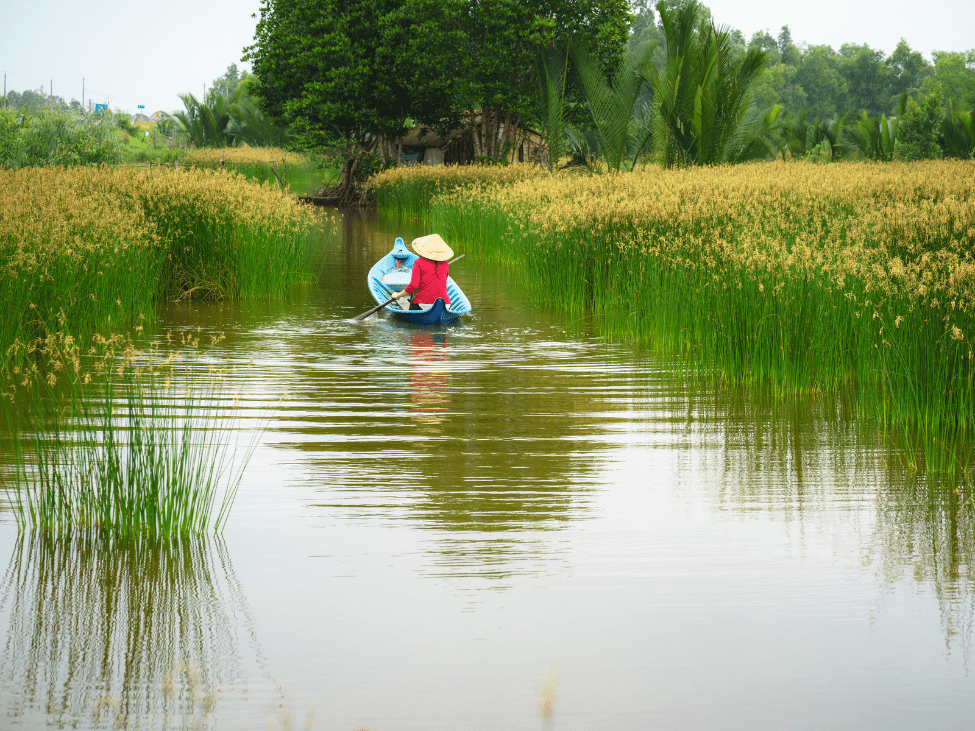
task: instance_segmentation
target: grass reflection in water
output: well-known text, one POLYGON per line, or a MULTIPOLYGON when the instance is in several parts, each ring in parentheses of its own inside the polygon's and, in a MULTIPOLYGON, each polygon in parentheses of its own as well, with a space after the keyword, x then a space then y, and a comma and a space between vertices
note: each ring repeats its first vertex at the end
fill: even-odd
POLYGON ((968 657, 975 619, 975 493, 969 473, 917 475, 903 459, 903 446, 884 434, 875 421, 856 416, 853 401, 838 394, 822 394, 815 398, 781 395, 759 389, 718 389, 699 382, 695 399, 676 399, 668 405, 674 416, 671 428, 693 444, 695 459, 711 478, 706 481, 716 505, 732 514, 765 513, 799 527, 800 531, 829 530, 837 513, 856 513, 862 565, 891 586, 900 585, 911 591, 932 594, 938 601, 946 645, 958 647, 968 657))
POLYGON ((9 629, 3 642, 0 696, 7 707, 0 716, 25 728, 86 726, 90 718, 98 728, 183 728, 187 720, 206 725, 222 696, 239 689, 245 648, 240 647, 238 617, 250 617, 244 595, 236 579, 227 549, 219 538, 152 538, 114 539, 90 532, 64 538, 45 533, 19 536, 3 580, 0 612, 9 613, 9 629))

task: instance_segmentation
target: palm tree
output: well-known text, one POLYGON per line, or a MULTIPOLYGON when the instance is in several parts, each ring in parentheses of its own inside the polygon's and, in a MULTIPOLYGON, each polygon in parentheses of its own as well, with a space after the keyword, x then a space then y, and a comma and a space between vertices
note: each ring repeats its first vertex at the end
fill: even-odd
POLYGON ((750 100, 749 89, 767 63, 768 53, 751 47, 742 57, 733 52, 730 31, 716 28, 710 20, 702 20, 703 6, 695 0, 691 0, 672 9, 662 0, 657 5, 666 40, 666 62, 662 69, 652 68, 645 77, 653 89, 653 112, 654 147, 665 167, 714 164, 734 159, 739 151, 749 146, 738 133, 746 118, 750 100))
POLYGON ((814 140, 814 134, 815 122, 807 120, 807 110, 803 109, 793 115, 785 115, 781 121, 779 128, 783 143, 782 154, 784 159, 787 151, 793 158, 801 159, 817 144, 814 140))
POLYGON ((286 128, 277 125, 261 112, 253 95, 246 95, 238 101, 230 105, 231 120, 227 130, 235 144, 245 143, 252 146, 271 147, 283 147, 292 139, 286 128))
POLYGON ((870 118, 864 110, 860 119, 854 124, 846 124, 843 129, 846 134, 849 147, 866 159, 881 161, 889 161, 893 159, 895 145, 898 134, 898 122, 896 118, 887 119, 886 115, 881 115, 879 120, 870 118))
POLYGON ((568 49, 574 67, 585 104, 593 124, 589 139, 595 146, 594 152, 601 157, 611 171, 619 171, 623 165, 632 166, 646 148, 651 136, 652 128, 647 118, 648 110, 638 108, 638 102, 652 68, 651 59, 656 44, 642 45, 625 55, 623 62, 608 76, 598 60, 591 55, 587 45, 581 42, 571 42, 568 49))
POLYGON ((565 150, 567 133, 565 115, 565 100, 568 72, 568 47, 555 46, 541 49, 536 56, 536 79, 538 86, 539 109, 548 151, 551 172, 557 172, 559 162, 565 150))
POLYGON ((770 159, 781 151, 782 147, 777 133, 780 127, 781 105, 776 105, 762 113, 749 113, 739 126, 729 142, 724 162, 735 163, 770 159))
POLYGON ((232 100, 221 94, 216 94, 211 91, 202 103, 192 94, 179 95, 186 109, 174 114, 178 124, 187 135, 192 143, 199 148, 227 146, 233 143, 228 130, 231 120, 230 108, 232 100))
POLYGON ((942 120, 942 135, 944 143, 946 157, 954 157, 964 159, 970 159, 975 157, 975 114, 963 111, 956 112, 953 101, 949 99, 947 112, 942 120))

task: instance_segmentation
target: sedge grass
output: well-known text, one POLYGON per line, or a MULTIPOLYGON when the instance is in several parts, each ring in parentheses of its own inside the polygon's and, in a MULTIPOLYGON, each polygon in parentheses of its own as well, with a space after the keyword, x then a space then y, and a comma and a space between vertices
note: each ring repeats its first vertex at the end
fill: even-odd
POLYGON ((313 269, 308 243, 312 217, 299 204, 270 185, 252 185, 237 173, 213 170, 144 170, 76 167, 0 170, 0 296, 6 310, 0 324, 0 360, 14 340, 27 341, 56 330, 86 337, 98 331, 118 331, 152 315, 159 302, 169 299, 204 299, 278 296, 310 276, 313 269))
POLYGON ((25 346, 30 366, 8 366, 4 373, 3 407, 13 460, 2 480, 19 529, 58 532, 93 530, 125 538, 143 535, 166 537, 220 531, 227 521, 246 464, 257 442, 238 446, 233 406, 222 396, 219 376, 213 372, 204 377, 176 376, 171 366, 176 354, 164 360, 158 352, 141 353, 120 338, 94 337, 87 348, 70 336, 56 334, 25 346))
POLYGON ((498 185, 511 185, 541 177, 543 172, 537 165, 515 164, 506 166, 495 165, 475 166, 448 165, 438 166, 415 165, 392 167, 371 177, 366 185, 383 209, 420 217, 429 215, 432 201, 439 196, 459 190, 477 190, 498 185))
POLYGON ((244 145, 239 147, 215 148, 202 148, 191 151, 181 161, 186 164, 205 169, 220 168, 237 172, 252 183, 267 184, 274 187, 287 185, 287 192, 297 195, 311 195, 321 187, 325 171, 320 163, 314 156, 301 154, 274 147, 252 147, 244 145))
POLYGON ((771 163, 674 171, 656 169, 601 176, 531 174, 517 182, 477 170, 466 183, 455 172, 436 169, 398 171, 376 182, 377 197, 405 207, 434 191, 427 215, 442 235, 463 241, 484 255, 520 265, 536 301, 591 314, 607 337, 650 341, 656 349, 684 353, 686 365, 730 383, 771 383, 782 393, 853 390, 861 413, 878 419, 917 469, 954 469, 972 464, 975 429, 975 321, 975 162, 936 161, 907 164, 848 163, 829 165, 771 163))

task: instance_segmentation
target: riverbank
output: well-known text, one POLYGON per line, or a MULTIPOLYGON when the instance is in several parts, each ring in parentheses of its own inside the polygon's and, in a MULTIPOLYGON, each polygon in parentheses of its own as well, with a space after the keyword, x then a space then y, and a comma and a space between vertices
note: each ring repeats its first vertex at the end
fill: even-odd
POLYGON ((75 168, 30 168, 0 171, 0 297, 5 303, 5 316, 0 326, 0 352, 6 353, 11 344, 59 331, 82 337, 100 331, 119 332, 151 316, 160 302, 167 300, 269 297, 283 294, 290 287, 308 278, 312 269, 307 241, 312 219, 305 208, 270 184, 253 184, 234 172, 196 169, 154 170, 79 167, 75 168))
POLYGON ((683 354, 685 366, 727 382, 764 384, 789 393, 853 392, 861 414, 878 419, 885 431, 903 443, 907 462, 919 469, 955 469, 973 464, 972 436, 975 431, 975 378, 972 343, 975 309, 975 162, 940 161, 910 164, 834 164, 772 163, 675 171, 654 169, 607 176, 551 175, 532 168, 412 169, 380 174, 371 183, 381 206, 414 210, 427 200, 427 215, 440 232, 486 256, 518 265, 537 302, 591 315, 607 338, 649 341, 656 350, 683 354))

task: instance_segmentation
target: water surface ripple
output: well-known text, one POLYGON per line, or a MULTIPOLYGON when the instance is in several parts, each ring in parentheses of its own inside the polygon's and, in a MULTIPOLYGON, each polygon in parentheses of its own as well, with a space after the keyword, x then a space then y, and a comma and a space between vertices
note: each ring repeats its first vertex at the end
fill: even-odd
POLYGON ((515 272, 468 257, 451 270, 476 309, 461 325, 438 329, 409 328, 384 317, 353 324, 347 319, 370 306, 364 274, 396 238, 430 233, 417 222, 350 213, 324 225, 335 229, 316 285, 284 301, 168 306, 151 338, 166 346, 189 332, 201 335, 201 348, 185 348, 181 369, 223 375, 223 408, 235 401, 242 443, 261 433, 225 536, 165 542, 18 536, 7 512, 0 516, 0 728, 199 728, 232 729, 300 727, 314 705, 314 729, 487 729, 969 728, 975 689, 969 668, 973 613, 971 504, 964 489, 902 474, 894 451, 838 397, 783 399, 683 378, 678 361, 638 347, 604 342, 586 322, 535 307, 515 272), (541 693, 554 702, 555 716, 539 715, 541 693))

